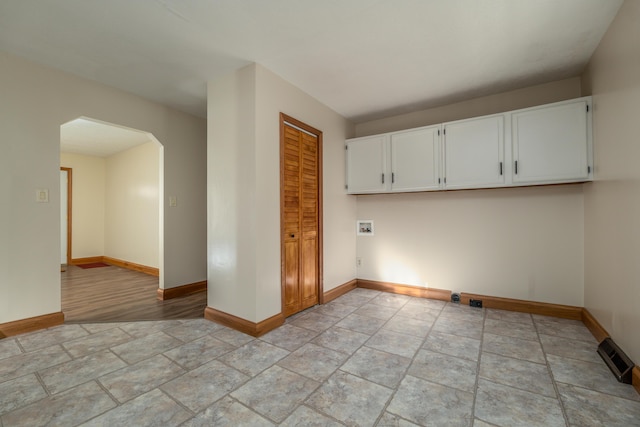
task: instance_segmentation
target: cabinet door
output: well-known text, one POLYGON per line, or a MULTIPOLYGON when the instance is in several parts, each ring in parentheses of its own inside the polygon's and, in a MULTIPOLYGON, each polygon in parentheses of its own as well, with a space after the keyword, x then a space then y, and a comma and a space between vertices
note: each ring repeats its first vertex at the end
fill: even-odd
POLYGON ((444 157, 445 168, 444 173, 445 179, 444 183, 446 189, 494 187, 504 185, 504 120, 502 115, 478 118, 449 123, 444 125, 444 157))
POLYGON ((354 194, 369 193, 377 193, 386 192, 391 181, 390 176, 386 176, 387 166, 387 135, 377 135, 377 136, 358 138, 347 141, 347 187, 348 193, 354 194))
POLYGON ((440 189, 440 177, 439 173, 440 153, 439 137, 438 133, 439 125, 427 128, 391 134, 390 141, 391 146, 392 174, 391 191, 412 191, 435 190, 440 189))
POLYGON ((513 167, 513 181, 520 183, 537 183, 585 180, 589 178, 589 145, 587 100, 531 109, 520 112, 513 113, 512 118, 513 152, 514 162, 513 167))

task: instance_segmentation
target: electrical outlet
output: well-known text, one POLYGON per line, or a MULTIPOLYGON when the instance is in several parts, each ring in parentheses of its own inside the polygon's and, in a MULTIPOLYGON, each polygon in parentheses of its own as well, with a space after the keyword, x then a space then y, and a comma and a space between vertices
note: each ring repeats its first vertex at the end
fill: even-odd
POLYGON ((470 299, 469 304, 472 307, 482 308, 482 300, 478 300, 470 299))
POLYGON ((357 259, 356 257, 356 265, 357 267, 361 267, 362 265, 362 258, 358 257, 357 259))

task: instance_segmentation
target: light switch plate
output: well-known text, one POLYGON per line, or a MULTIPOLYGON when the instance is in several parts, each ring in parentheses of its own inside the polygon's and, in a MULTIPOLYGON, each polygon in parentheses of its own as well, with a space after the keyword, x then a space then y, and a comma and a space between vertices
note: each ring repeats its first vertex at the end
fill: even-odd
POLYGON ((48 189, 37 189, 36 192, 36 201, 40 203, 48 203, 49 201, 49 193, 48 189))
POLYGON ((170 196, 169 199, 169 206, 172 207, 177 207, 177 197, 175 196, 170 196))

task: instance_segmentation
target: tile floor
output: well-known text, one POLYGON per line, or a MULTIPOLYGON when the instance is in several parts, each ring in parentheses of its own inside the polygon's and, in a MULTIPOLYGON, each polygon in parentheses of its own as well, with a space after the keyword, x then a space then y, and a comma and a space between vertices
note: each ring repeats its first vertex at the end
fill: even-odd
POLYGON ((285 325, 258 339, 201 319, 119 323, 69 324, 0 341, 0 426, 237 426, 415 426, 640 426, 640 397, 631 386, 618 383, 596 353, 597 343, 581 322, 503 311, 479 309, 358 288, 328 304, 313 308, 288 319, 285 325))

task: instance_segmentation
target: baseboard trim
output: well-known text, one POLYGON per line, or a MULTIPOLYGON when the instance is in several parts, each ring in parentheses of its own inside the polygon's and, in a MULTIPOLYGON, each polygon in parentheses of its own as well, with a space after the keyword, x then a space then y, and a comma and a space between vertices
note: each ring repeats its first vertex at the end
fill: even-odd
POLYGON ((433 299, 445 301, 450 301, 451 297, 451 292, 447 290, 421 287, 417 286, 375 281, 371 280, 357 279, 357 287, 363 288, 417 297, 433 299))
POLYGON ((123 268, 140 272, 157 277, 159 276, 159 269, 154 267, 145 266, 140 264, 104 256, 102 262, 123 268))
POLYGON ((556 317, 575 320, 582 320, 583 307, 581 307, 539 302, 506 298, 497 297, 465 293, 461 293, 461 299, 460 303, 464 305, 469 305, 469 299, 482 300, 483 307, 497 309, 520 312, 556 317))
POLYGON ((157 289, 157 300, 165 300, 177 298, 201 292, 207 291, 207 280, 193 283, 166 289, 157 289))
POLYGON ((280 326, 285 323, 285 316, 281 313, 277 314, 269 318, 257 323, 252 322, 230 314, 214 309, 210 307, 206 307, 204 313, 205 319, 227 326, 231 328, 255 337, 259 337, 280 326))
POLYGON ((103 262, 104 257, 102 256, 97 256, 93 257, 88 257, 71 259, 69 263, 72 265, 88 264, 93 263, 103 262))
POLYGON ((582 315, 582 321, 599 343, 603 341, 603 340, 611 335, 606 331, 586 308, 583 308, 582 315))
POLYGON ((640 394, 640 367, 636 365, 633 369, 632 374, 632 384, 636 391, 640 394))
POLYGON ((94 263, 102 262, 107 264, 131 270, 140 272, 157 277, 159 277, 159 268, 152 267, 139 264, 106 256, 97 256, 95 257, 90 257, 71 259, 70 262, 71 265, 76 265, 94 263))
POLYGON ((323 303, 327 303, 349 292, 357 287, 357 278, 336 287, 328 291, 324 292, 324 298, 323 303))
POLYGON ((0 338, 8 337, 35 331, 38 330, 60 325, 64 323, 64 314, 61 312, 57 312, 49 314, 19 320, 6 323, 0 324, 0 338))

